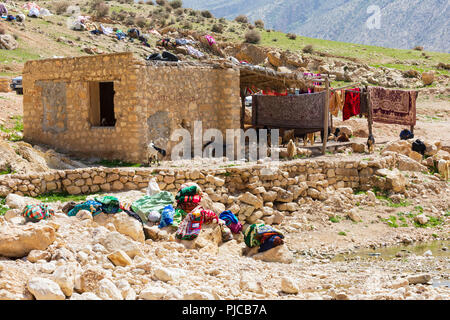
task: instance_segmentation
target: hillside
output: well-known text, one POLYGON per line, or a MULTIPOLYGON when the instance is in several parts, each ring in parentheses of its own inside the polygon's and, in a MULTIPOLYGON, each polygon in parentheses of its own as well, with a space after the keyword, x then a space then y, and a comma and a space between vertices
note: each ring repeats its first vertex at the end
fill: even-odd
MULTIPOLYGON (((29 18, 23 23, 0 21, 0 27, 4 32, 16 36, 18 43, 18 48, 14 50, 0 50, 0 77, 20 74, 23 63, 30 59, 46 58, 56 56, 75 56, 93 52, 92 47, 97 53, 132 51, 144 57, 159 50, 155 44, 160 38, 152 34, 148 34, 150 47, 144 47, 139 42, 117 41, 111 37, 95 36, 89 33, 71 30, 66 23, 71 19, 70 14, 63 13, 41 18, 29 18)), ((412 70, 419 72, 433 70, 439 75, 448 75, 448 70, 437 68, 439 64, 444 66, 450 64, 450 55, 445 53, 411 50, 401 50, 331 41, 298 36, 294 39, 288 39, 284 33, 257 28, 261 35, 260 45, 267 51, 274 50, 279 51, 288 50, 300 56, 305 56, 311 59, 320 59, 325 63, 331 58, 364 64, 374 68, 387 68, 401 72, 412 70), (302 50, 306 45, 312 45, 313 49, 310 53, 305 54, 302 50)), ((116 1, 108 1, 109 10, 104 18, 104 25, 124 30, 136 27, 146 34, 152 27, 160 31, 164 30, 167 34, 174 38, 194 33, 213 35, 223 49, 232 46, 239 46, 244 40, 244 35, 253 26, 248 23, 243 23, 205 16, 199 11, 183 8, 174 9, 167 5, 163 6, 157 5, 120 3, 116 1)), ((91 1, 80 1, 81 13, 87 15, 96 14, 91 8, 91 1)), ((44 1, 39 3, 54 13, 57 13, 60 1, 44 1)), ((11 13, 20 13, 23 2, 16 1, 16 10, 10 8, 11 13)), ((311 65, 312 71, 317 71, 317 65, 311 65)), ((210 54, 206 51, 207 57, 214 58, 210 54)))
POLYGON ((185 6, 197 9, 207 9, 217 16, 232 19, 241 14, 247 15, 253 21, 261 18, 267 27, 286 32, 292 32, 309 37, 395 48, 409 49, 415 46, 420 45, 431 51, 450 52, 450 46, 449 23, 450 9, 448 1, 443 0, 384 0, 380 1, 346 0, 327 1, 323 0, 280 0, 276 1, 266 0, 257 0, 253 1, 235 0, 228 1, 220 0, 184 0, 185 6), (371 4, 381 7, 381 28, 369 30, 366 26, 366 21, 372 15, 366 12, 371 4))

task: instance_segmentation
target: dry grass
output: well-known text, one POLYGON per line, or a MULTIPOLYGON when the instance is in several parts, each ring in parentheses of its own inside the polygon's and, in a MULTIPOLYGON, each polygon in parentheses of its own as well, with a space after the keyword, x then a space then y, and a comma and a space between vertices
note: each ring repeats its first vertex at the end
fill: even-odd
POLYGON ((243 23, 248 23, 248 17, 245 15, 240 15, 236 17, 235 20, 236 22, 243 23))

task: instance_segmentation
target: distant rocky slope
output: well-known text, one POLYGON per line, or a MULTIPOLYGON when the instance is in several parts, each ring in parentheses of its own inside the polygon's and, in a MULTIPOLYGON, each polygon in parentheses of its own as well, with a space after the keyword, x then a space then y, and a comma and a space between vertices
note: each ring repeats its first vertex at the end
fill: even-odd
POLYGON ((247 14, 251 20, 262 19, 268 27, 287 32, 294 32, 304 36, 339 41, 396 48, 409 49, 415 46, 423 46, 428 50, 433 51, 450 52, 450 26, 449 22, 450 10, 449 2, 445 0, 383 0, 379 1, 353 0, 336 0, 332 1, 320 0, 256 0, 252 1, 242 0, 183 0, 184 6, 196 9, 208 9, 215 15, 219 17, 233 18, 241 14, 247 14), (380 6, 381 12, 380 29, 370 29, 366 27, 366 21, 374 14, 366 12, 370 5, 380 6))

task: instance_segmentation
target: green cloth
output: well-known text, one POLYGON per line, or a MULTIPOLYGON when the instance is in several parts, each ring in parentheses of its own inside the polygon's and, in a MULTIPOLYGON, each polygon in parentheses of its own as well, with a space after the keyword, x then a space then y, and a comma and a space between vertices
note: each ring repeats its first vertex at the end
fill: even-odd
POLYGON ((94 198, 94 200, 102 204, 102 211, 106 213, 114 213, 121 212, 119 199, 113 196, 104 196, 102 197, 98 197, 94 198))
POLYGON ((179 225, 186 216, 187 215, 186 212, 179 208, 176 208, 175 211, 173 218, 172 228, 173 227, 178 228, 179 225))
POLYGON ((158 193, 151 196, 145 196, 132 203, 131 209, 138 214, 145 224, 148 220, 148 216, 151 211, 156 211, 161 213, 164 208, 168 205, 172 205, 175 201, 174 197, 171 193, 166 191, 163 191, 158 193))

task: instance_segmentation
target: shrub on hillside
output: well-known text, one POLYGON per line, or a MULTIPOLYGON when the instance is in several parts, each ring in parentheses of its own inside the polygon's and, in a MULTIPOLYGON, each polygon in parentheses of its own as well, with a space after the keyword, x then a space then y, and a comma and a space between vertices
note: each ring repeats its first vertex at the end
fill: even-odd
POLYGON ((141 16, 135 19, 135 23, 139 28, 143 28, 145 27, 147 23, 145 18, 141 16))
POLYGON ((54 11, 57 13, 55 14, 61 15, 65 13, 70 4, 68 1, 59 1, 54 4, 54 11))
POLYGON ((179 16, 183 15, 184 11, 182 8, 179 8, 175 10, 175 15, 179 16))
POLYGON ((256 30, 249 30, 249 31, 245 33, 245 42, 255 44, 259 43, 261 40, 261 34, 256 30))
POLYGON ((240 15, 236 17, 235 20, 236 22, 243 23, 248 23, 248 17, 245 15, 240 15))
POLYGON ((289 39, 294 40, 297 38, 297 35, 292 33, 289 33, 286 35, 289 39))
POLYGON ((219 33, 223 33, 224 26, 220 24, 214 24, 211 29, 212 32, 219 33))
POLYGON ((182 7, 183 3, 182 4, 182 0, 173 0, 169 2, 169 4, 173 9, 177 9, 182 7))
POLYGON ((264 22, 260 19, 258 20, 256 20, 255 23, 254 23, 257 28, 262 28, 263 30, 264 26, 264 22))
POLYGON ((201 12, 201 16, 205 17, 206 18, 212 18, 213 16, 210 11, 206 10, 202 11, 201 12))
POLYGON ((161 6, 165 6, 167 3, 167 1, 165 0, 156 0, 156 3, 161 6))
POLYGON ((314 49, 313 51, 313 47, 312 45, 308 45, 306 46, 301 50, 305 53, 313 53, 314 49))
POLYGON ((104 1, 100 0, 94 0, 91 4, 91 8, 95 13, 97 17, 105 17, 109 12, 109 5, 107 5, 104 1))
POLYGON ((255 26, 250 24, 249 26, 248 24, 248 28, 251 30, 255 29, 255 26))
POLYGON ((424 49, 424 47, 422 46, 416 46, 415 45, 414 50, 421 51, 425 50, 424 49))

